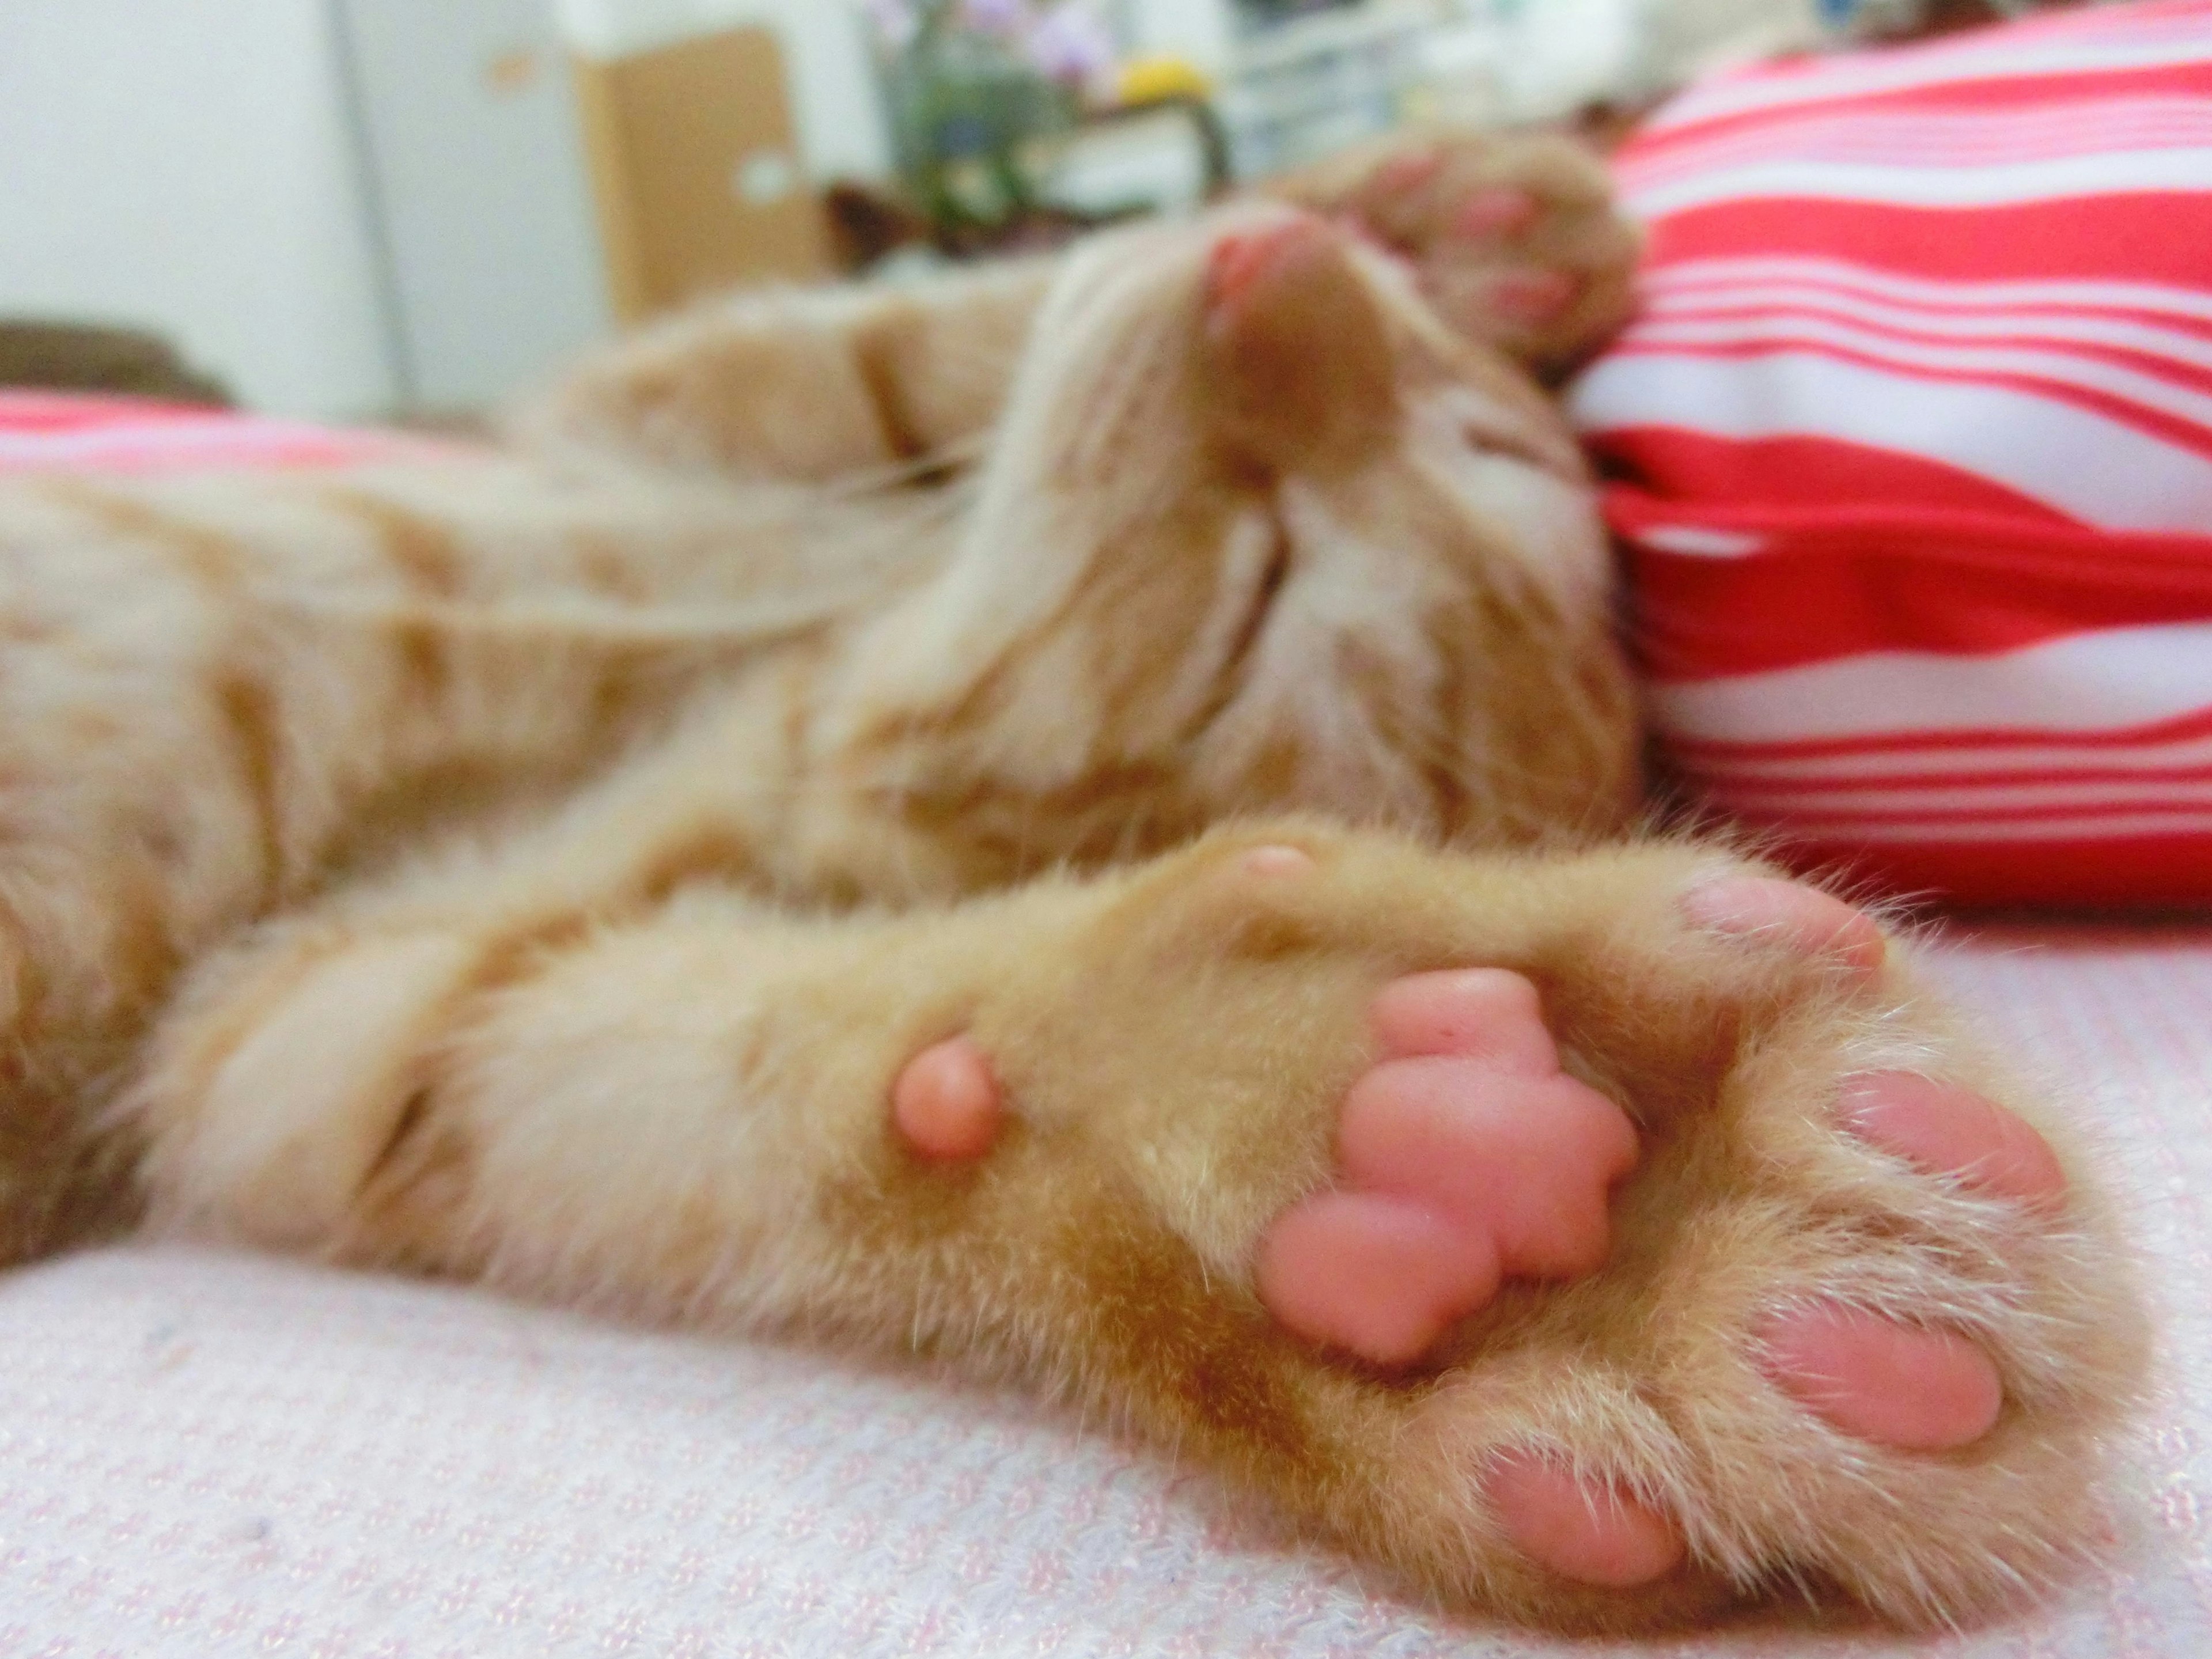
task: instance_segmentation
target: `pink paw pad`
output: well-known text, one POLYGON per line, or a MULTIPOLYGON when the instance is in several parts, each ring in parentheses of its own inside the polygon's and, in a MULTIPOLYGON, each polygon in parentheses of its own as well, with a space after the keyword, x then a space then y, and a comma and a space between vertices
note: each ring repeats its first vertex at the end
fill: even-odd
POLYGON ((1311 854, 1298 848, 1285 845, 1271 845, 1255 849, 1243 856, 1243 864, 1245 870, 1253 874, 1271 878, 1294 876, 1310 872, 1316 866, 1311 854))
POLYGON ((1373 179, 1373 187, 1387 194, 1401 194, 1422 188, 1434 180, 1443 169, 1445 159, 1439 152, 1414 152, 1395 157, 1378 169, 1373 179))
MULTIPOLYGON (((1808 1408, 1855 1437, 1901 1450, 1936 1452, 1970 1446, 1990 1431, 2003 1408, 2002 1380, 1989 1355, 1960 1333, 1917 1328, 1863 1310, 1832 1305, 1774 1316, 1758 1332, 1762 1364, 1774 1382, 1808 1408)), ((2039 1206, 2062 1202, 2067 1185, 2064 1171, 2046 1141, 2027 1121, 1973 1091, 1904 1073, 1880 1073, 1846 1079, 1838 1104, 1838 1119, 1856 1136, 1927 1173, 1946 1176, 1978 1192, 2039 1206)))
POLYGON ((963 1036, 936 1044, 910 1060, 901 1072, 892 1088, 893 1121, 914 1151, 924 1158, 944 1162, 970 1161, 984 1157, 995 1143, 1003 1113, 1000 1087, 987 1060, 973 1041, 963 1036))
POLYGON ((1262 1297, 1277 1320, 1291 1330, 1389 1367, 1418 1360, 1452 1322, 1493 1297, 1503 1277, 1496 1249, 1481 1232, 1411 1201, 1383 1194, 1326 1192, 1295 1207, 1274 1224, 1264 1246, 1258 1274, 1262 1297))
POLYGON ((1717 933, 1766 940, 1808 956, 1826 956, 1856 972, 1870 975, 1881 969, 1887 945, 1876 923, 1863 912, 1816 889, 1779 878, 1731 876, 1693 888, 1682 900, 1682 910, 1691 923, 1717 933))
POLYGON ((1504 320, 1537 327, 1553 321, 1565 313, 1583 293, 1585 281, 1575 274, 1559 270, 1534 269, 1497 276, 1486 284, 1486 300, 1491 311, 1504 320))
POLYGON ((1462 204, 1454 219, 1454 230, 1463 238, 1476 240, 1513 235, 1526 229, 1537 217, 1540 209, 1535 198, 1526 191, 1509 186, 1498 186, 1475 192, 1462 204))
POLYGON ((1845 1082, 1838 1109, 1842 1121, 1856 1136, 1927 1173, 1948 1176, 1974 1191, 2037 1206, 2055 1206, 2064 1200, 2068 1177, 2048 1142, 2028 1122, 1978 1093, 1907 1073, 1864 1074, 1845 1082))
POLYGON ((1522 1454, 1503 1458, 1493 1466, 1486 1484, 1486 1494, 1516 1547, 1537 1564, 1571 1581, 1606 1589, 1630 1589, 1650 1583, 1673 1571, 1685 1558, 1685 1545, 1677 1528, 1659 1512, 1608 1487, 1590 1488, 1567 1472, 1532 1455, 1522 1454))
POLYGON ((1346 1095, 1337 1137, 1340 1187, 1304 1201, 1278 1219, 1261 1244, 1256 1274, 1262 1300, 1285 1325, 1309 1338, 1389 1366, 1413 1361, 1453 1322, 1487 1304, 1503 1277, 1569 1278, 1595 1271, 1607 1256, 1608 1191, 1637 1162, 1638 1140, 1626 1117, 1611 1101, 1563 1073, 1534 987, 1518 975, 1493 969, 1417 975, 1392 984, 1376 999, 1371 1017, 1383 1058, 1346 1095))
POLYGON ((1993 1428, 2002 1407, 2002 1381, 1988 1354, 1957 1333, 1918 1329, 1861 1310, 1834 1306, 1774 1316, 1758 1332, 1763 1366, 1779 1387, 1843 1431, 1871 1443, 1905 1450, 1943 1451, 1972 1444, 1993 1428))

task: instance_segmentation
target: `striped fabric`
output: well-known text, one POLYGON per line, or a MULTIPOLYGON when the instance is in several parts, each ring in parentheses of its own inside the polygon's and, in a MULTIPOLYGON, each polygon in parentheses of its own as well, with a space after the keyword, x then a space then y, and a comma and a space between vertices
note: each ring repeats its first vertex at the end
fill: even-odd
POLYGON ((212 409, 136 399, 0 389, 0 472, 40 471, 132 472, 242 468, 312 468, 452 456, 454 450, 429 441, 376 430, 319 428, 212 409))
POLYGON ((1786 830, 1809 864, 1843 863, 1894 883, 1978 902, 2212 901, 2212 0, 2154 0, 2059 13, 1928 45, 1766 67, 1698 87, 1662 110, 1621 155, 1622 189, 1651 233, 1639 321, 1574 391, 1576 417, 1613 477, 1608 511, 1632 568, 1656 717, 1685 779, 1741 817, 1786 830))

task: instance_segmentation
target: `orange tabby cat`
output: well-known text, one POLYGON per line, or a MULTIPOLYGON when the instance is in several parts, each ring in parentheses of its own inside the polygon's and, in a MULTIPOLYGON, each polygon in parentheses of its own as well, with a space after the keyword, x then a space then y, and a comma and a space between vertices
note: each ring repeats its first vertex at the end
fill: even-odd
POLYGON ((2054 1572, 2084 1539, 2100 1446, 2136 1391, 2144 1338, 2112 1223, 2055 1109, 2023 1095, 1929 998, 1873 919, 1716 847, 1628 838, 1638 810, 1634 698, 1610 635, 1605 546, 1576 449, 1528 367, 1567 362, 1618 316, 1631 247, 1589 167, 1557 147, 1449 144, 1366 156, 1293 186, 1310 206, 1249 205, 914 291, 752 299, 680 321, 590 364, 526 422, 537 458, 283 477, 21 480, 0 489, 4 934, 14 1045, 9 1212, 27 1247, 118 1150, 153 1227, 489 1282, 635 1315, 931 1347, 1103 1409, 1442 1594, 1555 1625, 1642 1628, 1774 1583, 1827 1579, 1900 1619, 1950 1620, 2054 1572), (88 1157, 64 1120, 105 1101, 88 1157))

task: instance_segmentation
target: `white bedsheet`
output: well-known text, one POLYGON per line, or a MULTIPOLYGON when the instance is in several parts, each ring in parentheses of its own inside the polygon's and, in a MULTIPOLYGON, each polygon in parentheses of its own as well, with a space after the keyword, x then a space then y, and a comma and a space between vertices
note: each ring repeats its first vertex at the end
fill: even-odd
POLYGON ((2212 930, 1990 933, 1963 944, 1942 971, 2034 1060, 2094 1079, 2093 1108, 2120 1169, 2166 1303, 2165 1367, 2156 1417, 2118 1513, 2113 1560, 2064 1598, 2009 1624, 1938 1638, 1757 1627, 1650 1645, 1544 1642, 1410 1605, 1226 1506, 1206 1482, 1017 1399, 794 1348, 719 1344, 611 1328, 465 1292, 176 1249, 110 1250, 0 1280, 0 1656, 277 1656, 371 1659, 608 1655, 872 1659, 877 1656, 1232 1655, 1259 1659, 1635 1654, 1857 1656, 1894 1653, 2058 1659, 2212 1655, 2212 930))

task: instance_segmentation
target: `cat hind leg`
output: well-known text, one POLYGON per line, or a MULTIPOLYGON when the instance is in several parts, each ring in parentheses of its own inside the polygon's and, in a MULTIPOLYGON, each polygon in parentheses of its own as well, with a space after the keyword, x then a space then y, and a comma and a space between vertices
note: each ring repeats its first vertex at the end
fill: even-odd
MULTIPOLYGON (((1101 1117, 1147 1117, 1142 1167, 1203 1173, 1152 1193, 1203 1266, 1233 1358, 1169 1333, 1197 1314, 1155 1309, 1152 1346, 1184 1355, 1213 1394, 1305 1401, 1297 1431, 1243 1445, 1216 1401, 1137 1353, 1091 1352, 1154 1430, 1213 1452, 1302 1512, 1445 1589, 1564 1625, 1632 1628, 1765 1584, 1825 1579, 1900 1620, 1954 1619, 2054 1570, 2079 1541, 2096 1444, 2133 1390, 2142 1355, 2138 1316, 2094 1194, 2073 1164, 1927 1001, 1872 918, 1828 896, 1687 848, 1654 848, 1548 864, 1438 859, 1364 839, 1306 835, 1276 844, 1220 839, 1159 869, 1141 927, 1097 927, 1144 962, 1099 963, 1066 1018, 1138 1033, 1161 1069, 1187 1064, 1176 1120, 1103 1098, 1101 1117)), ((968 1147, 979 1170, 1022 1139, 1036 1105, 1055 1116, 1087 1049, 1056 1023, 1051 1045, 973 1031, 951 1046, 990 1092, 998 1129, 968 1147)))
POLYGON ((839 1330, 892 1349, 921 1345, 1086 1401, 1437 1594, 1552 1626, 1648 1629, 1771 1584, 1829 1581, 1900 1620, 1954 1621, 2058 1571, 2093 1534, 2099 1457, 2139 1387, 2145 1342, 2124 1249, 2059 1121, 1978 1056, 1868 917, 1706 848, 1661 844, 1562 858, 1441 855, 1404 839, 1297 822, 1221 831, 1142 866, 899 916, 793 917, 705 889, 626 915, 601 903, 515 927, 497 908, 400 906, 332 927, 278 927, 195 976, 131 1097, 151 1149, 142 1172, 158 1224, 352 1260, 485 1277, 517 1291, 702 1322, 839 1330))

